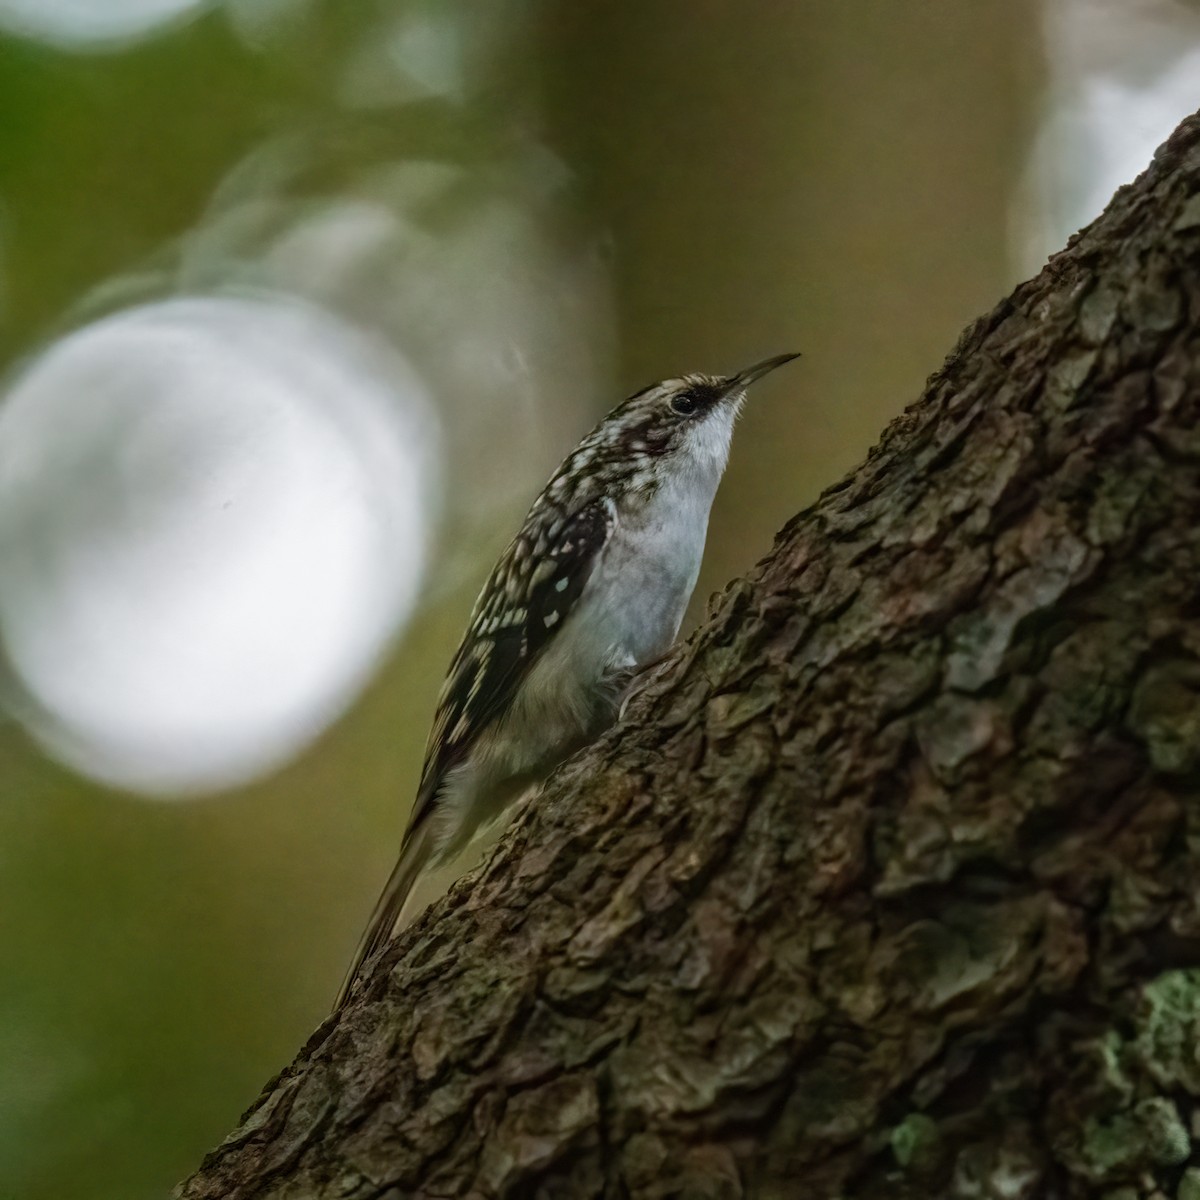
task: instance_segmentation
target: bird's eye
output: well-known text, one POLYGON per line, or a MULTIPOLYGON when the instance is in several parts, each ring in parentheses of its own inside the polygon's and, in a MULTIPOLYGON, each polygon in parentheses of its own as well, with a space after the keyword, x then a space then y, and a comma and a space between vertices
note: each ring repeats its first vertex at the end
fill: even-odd
POLYGON ((672 411, 678 415, 687 416, 692 414, 697 410, 698 402, 695 396, 687 391, 674 396, 669 403, 672 411))

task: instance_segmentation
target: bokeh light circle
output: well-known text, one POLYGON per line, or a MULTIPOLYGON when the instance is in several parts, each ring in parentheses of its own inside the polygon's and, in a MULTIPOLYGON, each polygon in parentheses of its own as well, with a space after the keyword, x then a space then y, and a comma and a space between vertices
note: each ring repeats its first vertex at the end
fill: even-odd
POLYGON ((417 376, 389 350, 319 308, 274 299, 209 297, 168 300, 112 315, 55 343, 13 382, 0 414, 0 632, 10 664, 29 700, 21 715, 35 737, 63 760, 95 778, 150 794, 191 794, 243 781, 287 760, 345 709, 416 602, 436 503, 437 458, 427 393, 417 376))
POLYGON ((64 48, 81 50, 124 45, 197 15, 211 6, 212 0, 0 0, 0 27, 13 34, 64 48))

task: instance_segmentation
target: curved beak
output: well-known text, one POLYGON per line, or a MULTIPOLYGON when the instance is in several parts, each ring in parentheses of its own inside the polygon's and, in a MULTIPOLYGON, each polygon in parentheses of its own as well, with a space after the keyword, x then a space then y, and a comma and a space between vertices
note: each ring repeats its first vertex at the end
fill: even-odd
POLYGON ((730 377, 728 381, 727 394, 744 391, 752 384, 779 367, 799 357, 801 355, 797 352, 778 355, 764 360, 730 377))

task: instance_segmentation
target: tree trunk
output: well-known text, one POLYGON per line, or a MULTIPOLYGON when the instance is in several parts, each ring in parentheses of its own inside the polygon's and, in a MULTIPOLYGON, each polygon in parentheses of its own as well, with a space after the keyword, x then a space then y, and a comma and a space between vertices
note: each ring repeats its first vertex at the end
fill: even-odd
POLYGON ((1200 1167, 1189 1168, 1200 1117, 1200 893, 1200 115, 1183 124, 1143 176, 1041 273, 968 330, 921 400, 891 425, 863 465, 782 530, 768 559, 724 594, 711 618, 640 691, 617 729, 558 773, 489 860, 392 943, 347 1011, 327 1022, 178 1195, 186 1199, 473 1197, 905 1198, 1200 1197, 1200 1167))

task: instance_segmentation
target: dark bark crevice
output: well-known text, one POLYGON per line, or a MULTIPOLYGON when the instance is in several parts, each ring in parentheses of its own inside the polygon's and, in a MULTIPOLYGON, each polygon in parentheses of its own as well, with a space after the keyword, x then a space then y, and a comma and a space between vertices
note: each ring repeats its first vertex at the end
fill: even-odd
POLYGON ((917 403, 891 424, 861 467, 784 527, 768 557, 717 601, 707 623, 640 689, 619 726, 559 772, 487 861, 382 953, 354 1004, 323 1026, 179 1194, 186 1200, 281 1197, 897 1197, 1200 1197, 1200 1066, 1200 407, 1200 117, 1182 125, 1148 170, 1035 278, 969 328, 917 403))

